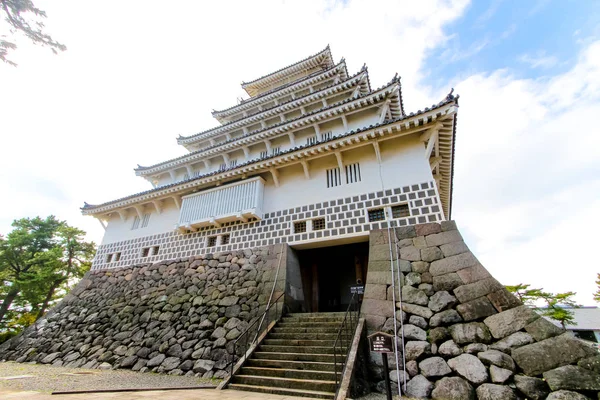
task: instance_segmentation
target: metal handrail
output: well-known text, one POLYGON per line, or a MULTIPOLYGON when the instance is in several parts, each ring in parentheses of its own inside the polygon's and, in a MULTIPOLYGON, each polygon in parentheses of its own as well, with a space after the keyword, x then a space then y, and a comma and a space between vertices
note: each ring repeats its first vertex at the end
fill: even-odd
MULTIPOLYGON (((233 342, 233 349, 230 361, 230 376, 233 376, 233 370, 236 363, 236 356, 238 353, 238 342, 245 337, 246 339, 243 345, 243 352, 244 364, 247 360, 247 353, 249 348, 256 343, 262 333, 261 328, 266 319, 266 324, 264 330, 268 329, 271 322, 273 321, 277 322, 283 313, 283 303, 281 307, 281 312, 278 312, 280 303, 279 300, 286 294, 283 291, 276 299, 267 306, 263 314, 259 317, 239 336, 233 342), (271 318, 269 311, 275 307, 275 317, 271 318), (256 333, 249 343, 248 341, 249 333, 256 333), (252 328, 260 321, 255 330, 252 328)), ((237 360, 242 357, 241 355, 237 360)))
POLYGON ((333 348, 334 362, 335 388, 336 398, 339 389, 342 377, 346 367, 344 360, 347 359, 351 346, 354 335, 359 319, 360 310, 359 303, 359 297, 357 293, 353 293, 342 322, 340 325, 333 348), (338 354, 338 342, 339 344, 339 357, 338 354), (345 354, 344 353, 344 348, 346 349, 345 354), (338 374, 338 369, 340 370, 338 374))

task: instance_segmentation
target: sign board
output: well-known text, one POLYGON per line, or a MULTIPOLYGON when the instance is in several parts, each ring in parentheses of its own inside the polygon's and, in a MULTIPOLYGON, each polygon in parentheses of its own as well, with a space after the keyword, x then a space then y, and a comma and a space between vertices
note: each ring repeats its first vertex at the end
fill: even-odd
POLYGON ((370 345, 370 350, 374 352, 385 353, 394 353, 393 336, 383 332, 376 332, 368 337, 370 345))
POLYGON ((364 294, 364 285, 359 285, 355 286, 350 286, 350 290, 351 294, 364 294))

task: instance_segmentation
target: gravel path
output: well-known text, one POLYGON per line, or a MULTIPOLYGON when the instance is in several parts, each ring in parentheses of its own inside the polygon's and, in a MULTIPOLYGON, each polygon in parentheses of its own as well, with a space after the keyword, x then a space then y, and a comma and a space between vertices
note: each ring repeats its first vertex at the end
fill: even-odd
POLYGON ((216 386, 220 380, 204 379, 195 377, 175 376, 162 374, 133 372, 128 370, 107 370, 55 367, 49 365, 16 363, 12 362, 0 362, 0 389, 9 390, 24 390, 46 392, 59 391, 140 388, 188 387, 195 386, 216 386), (8 377, 14 377, 27 375, 31 377, 17 379, 4 379, 8 377))

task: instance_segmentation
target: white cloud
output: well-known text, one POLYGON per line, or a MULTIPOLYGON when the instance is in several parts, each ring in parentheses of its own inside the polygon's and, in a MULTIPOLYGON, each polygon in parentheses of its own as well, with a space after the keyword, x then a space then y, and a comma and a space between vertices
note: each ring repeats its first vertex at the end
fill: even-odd
POLYGON ((554 56, 547 56, 543 51, 535 55, 524 54, 519 57, 519 61, 526 64, 532 68, 550 68, 558 64, 558 58, 554 56))

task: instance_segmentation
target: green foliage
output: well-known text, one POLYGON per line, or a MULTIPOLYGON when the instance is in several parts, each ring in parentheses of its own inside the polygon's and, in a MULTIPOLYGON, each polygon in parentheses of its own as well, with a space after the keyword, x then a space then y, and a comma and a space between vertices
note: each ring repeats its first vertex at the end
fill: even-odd
MULTIPOLYGON (((48 47, 55 53, 66 50, 66 46, 52 39, 48 34, 44 33, 44 24, 41 19, 46 18, 46 13, 36 7, 31 0, 0 0, 0 12, 4 14, 4 18, 10 28, 10 34, 11 36, 18 32, 22 34, 29 39, 35 44, 48 47)), ((5 40, 8 35, 0 33, 0 60, 11 65, 16 66, 14 62, 10 61, 7 57, 9 51, 16 49, 16 45, 13 41, 5 40)))
POLYGON ((593 297, 596 302, 600 302, 600 273, 598 274, 597 275, 597 279, 595 282, 598 288, 598 289, 593 295, 593 297))
POLYGON ((577 292, 554 293, 545 292, 541 289, 530 289, 530 284, 520 284, 513 286, 506 286, 507 290, 514 294, 526 305, 533 307, 542 315, 559 322, 563 328, 567 325, 576 325, 572 309, 581 307, 573 299, 577 292))
POLYGON ((89 270, 95 251, 95 244, 84 241, 85 231, 69 226, 65 221, 59 221, 53 215, 43 219, 37 217, 32 219, 26 218, 13 221, 13 230, 5 237, 0 235, 0 279, 3 283, 0 289, 0 332, 17 331, 27 326, 43 315, 48 308, 70 289, 73 284, 89 270))

